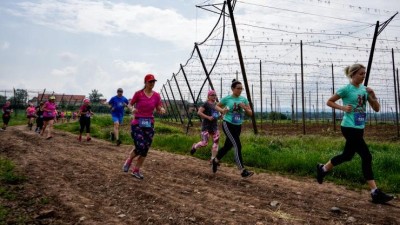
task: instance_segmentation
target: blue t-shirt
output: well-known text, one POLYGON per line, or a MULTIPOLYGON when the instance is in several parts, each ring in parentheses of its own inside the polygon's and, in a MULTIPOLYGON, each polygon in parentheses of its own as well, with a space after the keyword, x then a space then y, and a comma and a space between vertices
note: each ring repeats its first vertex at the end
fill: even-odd
POLYGON ((124 96, 118 97, 120 96, 115 96, 110 99, 109 104, 112 107, 111 114, 117 116, 124 115, 124 108, 127 104, 128 106, 128 101, 124 96))
POLYGON ((341 97, 344 105, 352 105, 352 112, 344 112, 343 119, 340 126, 361 129, 365 129, 366 115, 366 105, 368 94, 365 86, 361 85, 358 88, 351 84, 349 84, 343 87, 342 87, 337 90, 336 94, 341 97))
POLYGON ((236 125, 240 125, 243 123, 244 115, 244 109, 239 106, 240 103, 244 103, 245 105, 249 105, 248 101, 245 97, 241 96, 237 97, 232 95, 230 95, 221 99, 220 103, 225 106, 229 107, 229 111, 225 114, 223 120, 236 125))

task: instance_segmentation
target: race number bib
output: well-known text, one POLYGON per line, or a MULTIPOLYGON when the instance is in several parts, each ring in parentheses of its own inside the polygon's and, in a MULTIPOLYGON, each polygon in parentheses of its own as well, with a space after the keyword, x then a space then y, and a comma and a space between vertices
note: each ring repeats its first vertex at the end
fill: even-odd
POLYGON ((91 114, 92 113, 88 112, 84 115, 89 118, 90 118, 91 114))
POLYGON ((151 127, 151 118, 139 118, 139 127, 151 127))
POLYGON ((233 113, 232 116, 232 123, 241 123, 242 121, 242 115, 239 113, 233 113))
POLYGON ((354 117, 355 125, 357 126, 361 126, 365 124, 366 118, 366 113, 362 113, 356 112, 355 114, 354 112, 354 117))
POLYGON ((219 117, 219 112, 215 110, 213 110, 212 113, 212 117, 216 119, 220 118, 219 117))

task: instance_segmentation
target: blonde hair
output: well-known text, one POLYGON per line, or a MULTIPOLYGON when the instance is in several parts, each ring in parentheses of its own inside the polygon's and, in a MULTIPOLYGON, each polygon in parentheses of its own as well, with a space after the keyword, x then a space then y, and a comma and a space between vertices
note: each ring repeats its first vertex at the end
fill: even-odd
POLYGON ((347 66, 344 70, 346 75, 350 80, 354 74, 361 69, 365 69, 366 67, 364 65, 356 63, 357 64, 350 65, 352 66, 347 66))

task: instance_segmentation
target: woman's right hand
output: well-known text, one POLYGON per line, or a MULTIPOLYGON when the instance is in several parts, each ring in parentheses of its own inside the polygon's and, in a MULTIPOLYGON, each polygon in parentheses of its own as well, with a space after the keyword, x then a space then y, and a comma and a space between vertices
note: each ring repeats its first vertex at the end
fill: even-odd
POLYGON ((349 104, 350 105, 342 106, 342 111, 349 112, 353 111, 352 110, 352 106, 349 104))

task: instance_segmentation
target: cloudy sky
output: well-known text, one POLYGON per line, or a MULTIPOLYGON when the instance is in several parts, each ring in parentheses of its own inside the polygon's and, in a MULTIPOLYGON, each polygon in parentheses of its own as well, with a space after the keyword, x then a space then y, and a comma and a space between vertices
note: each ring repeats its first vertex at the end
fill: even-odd
MULTIPOLYGON (((0 92, 17 88, 28 89, 32 95, 44 89, 58 93, 87 95, 95 88, 108 99, 114 95, 117 88, 123 87, 128 98, 143 85, 143 76, 148 73, 153 73, 159 81, 156 85, 156 90, 160 88, 173 73, 179 71, 179 64, 184 64, 189 57, 195 43, 204 40, 214 25, 218 15, 195 7, 197 5, 223 1, 189 0, 62 0, 0 0, 0 92)), ((350 5, 388 11, 379 18, 362 18, 359 14, 357 19, 375 23, 400 9, 400 0, 377 1, 373 0, 353 0, 351 1, 335 1, 337 11, 331 11, 332 15, 344 18, 354 18, 351 14, 340 13, 340 9, 350 5)), ((265 19, 274 23, 279 23, 282 12, 276 13, 275 19, 273 9, 237 2, 235 10, 239 17, 263 20, 266 15, 273 16, 265 19)), ((303 6, 305 11, 314 4, 323 3, 317 10, 330 7, 327 0, 287 0, 279 2, 279 7, 296 10, 303 6)), ((292 17, 292 26, 308 26, 305 22, 300 21, 301 17, 292 17)), ((243 2, 260 3, 274 6, 274 1, 261 1, 251 0, 243 2)), ((308 22, 317 23, 306 18, 308 22)), ((317 13, 311 10, 310 13, 317 13)))

